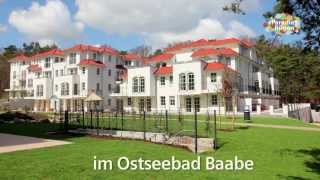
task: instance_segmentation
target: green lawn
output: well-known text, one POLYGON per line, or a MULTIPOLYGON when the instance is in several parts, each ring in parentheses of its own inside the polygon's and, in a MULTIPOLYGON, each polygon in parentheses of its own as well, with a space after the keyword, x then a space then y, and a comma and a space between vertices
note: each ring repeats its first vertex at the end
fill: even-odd
POLYGON ((99 139, 87 137, 60 137, 46 135, 47 131, 55 130, 59 126, 52 124, 0 124, 0 132, 4 132, 25 135, 58 139, 62 139, 74 142, 73 144, 48 148, 0 154, 0 169, 1 179, 320 179, 320 133, 316 132, 263 128, 256 128, 252 127, 248 128, 238 129, 232 132, 219 131, 218 133, 220 148, 215 152, 209 152, 201 155, 202 157, 209 156, 213 156, 217 159, 233 159, 235 155, 242 159, 251 159, 255 163, 253 171, 207 171, 203 170, 199 171, 122 171, 115 169, 111 171, 93 171, 93 156, 95 155, 100 159, 108 159, 115 160, 121 156, 126 156, 132 159, 136 159, 142 157, 145 159, 169 159, 172 155, 179 159, 195 159, 196 155, 185 150, 164 145, 153 144, 140 141, 126 140, 113 140, 99 139))

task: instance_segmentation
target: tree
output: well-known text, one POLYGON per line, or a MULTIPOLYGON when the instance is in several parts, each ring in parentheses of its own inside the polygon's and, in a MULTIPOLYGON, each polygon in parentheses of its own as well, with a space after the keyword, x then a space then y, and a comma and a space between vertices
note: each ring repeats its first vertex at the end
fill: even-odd
POLYGON ((150 46, 142 45, 140 46, 138 46, 130 50, 131 53, 137 54, 141 56, 142 57, 146 57, 150 55, 151 53, 152 48, 150 46))
POLYGON ((153 55, 155 56, 158 55, 162 54, 162 50, 161 49, 157 49, 154 53, 153 55))
POLYGON ((258 53, 258 56, 266 60, 267 64, 271 66, 277 79, 279 80, 280 85, 281 95, 284 101, 292 103, 295 102, 300 102, 306 99, 320 99, 320 83, 319 72, 320 68, 319 57, 318 53, 316 51, 308 50, 304 49, 301 42, 298 42, 294 44, 283 44, 278 41, 274 41, 273 39, 267 39, 263 36, 260 36, 256 41, 255 47, 258 53))
POLYGON ((240 8, 241 2, 244 0, 235 0, 234 2, 230 3, 230 4, 223 7, 222 9, 225 11, 234 12, 232 13, 238 14, 245 15, 245 12, 240 8))

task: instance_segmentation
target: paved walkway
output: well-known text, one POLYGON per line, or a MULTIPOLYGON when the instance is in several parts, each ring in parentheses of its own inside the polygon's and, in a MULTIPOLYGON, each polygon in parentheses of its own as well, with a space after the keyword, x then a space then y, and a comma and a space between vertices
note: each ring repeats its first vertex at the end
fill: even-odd
POLYGON ((62 141, 46 139, 30 137, 17 135, 8 134, 0 133, 0 153, 4 153, 9 152, 24 150, 39 148, 49 147, 54 146, 68 144, 72 143, 70 142, 62 141))
MULTIPOLYGON (((303 127, 297 126, 279 125, 264 124, 250 123, 238 123, 236 122, 233 124, 239 126, 244 127, 248 126, 253 127, 272 128, 281 129, 290 129, 294 130, 309 131, 313 131, 320 132, 320 128, 314 127, 303 127)), ((221 122, 221 124, 233 125, 232 124, 232 122, 221 122)), ((207 121, 201 120, 198 121, 202 123, 206 122, 207 121)), ((192 121, 194 120, 189 119, 186 121, 192 121)), ((218 120, 217 123, 219 123, 218 120)))
MULTIPOLYGON (((303 127, 293 126, 281 125, 277 125, 261 124, 245 123, 234 123, 235 125, 242 126, 260 127, 267 128, 285 129, 299 130, 306 131, 315 131, 320 132, 320 128, 312 127, 303 127)), ((221 124, 233 124, 230 122, 221 122, 221 124)))

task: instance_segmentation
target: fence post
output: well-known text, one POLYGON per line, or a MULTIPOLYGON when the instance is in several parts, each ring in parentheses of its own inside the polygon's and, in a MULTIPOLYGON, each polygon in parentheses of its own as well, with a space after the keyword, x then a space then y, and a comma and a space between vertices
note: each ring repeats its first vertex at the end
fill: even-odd
POLYGON ((91 108, 90 113, 90 128, 93 129, 93 110, 91 108))
POLYGON ((168 124, 168 110, 165 111, 166 127, 166 132, 169 133, 168 124))
POLYGON ((195 112, 194 117, 195 115, 195 119, 194 124, 195 122, 194 126, 195 130, 194 129, 195 135, 195 152, 197 155, 198 149, 198 137, 197 132, 198 134, 197 129, 197 112, 195 108, 194 110, 195 112))
POLYGON ((97 122, 97 128, 96 126, 97 131, 97 135, 99 135, 99 111, 97 108, 96 113, 96 122, 97 120, 96 124, 97 122))
POLYGON ((82 102, 82 124, 83 130, 85 127, 85 114, 83 104, 82 102))
POLYGON ((68 127, 69 119, 68 114, 68 110, 65 111, 64 124, 64 132, 67 133, 68 131, 68 127))
POLYGON ((216 120, 216 110, 214 110, 214 136, 213 145, 213 149, 217 149, 218 145, 217 144, 217 135, 216 120))
POLYGON ((124 118, 123 120, 124 116, 123 118, 124 114, 123 109, 121 111, 121 129, 123 132, 124 128, 124 118))
POLYGON ((144 110, 143 113, 143 130, 144 134, 143 132, 144 140, 146 140, 146 115, 144 110))

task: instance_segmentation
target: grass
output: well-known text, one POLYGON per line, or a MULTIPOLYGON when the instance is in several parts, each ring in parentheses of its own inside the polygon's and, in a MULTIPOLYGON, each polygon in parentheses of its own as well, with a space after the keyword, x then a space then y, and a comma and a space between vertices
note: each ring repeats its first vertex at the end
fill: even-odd
POLYGON ((93 171, 93 157, 94 155, 101 159, 110 159, 116 162, 116 159, 122 156, 126 156, 131 159, 135 159, 142 157, 145 159, 169 159, 172 155, 179 159, 195 159, 196 155, 185 150, 164 145, 153 144, 140 141, 126 140, 110 140, 87 137, 60 137, 47 135, 46 131, 56 130, 59 126, 52 124, 0 124, 0 132, 12 133, 31 136, 61 139, 74 142, 68 145, 24 151, 2 154, 0 154, 0 169, 1 179, 320 179, 320 132, 314 132, 265 128, 251 128, 238 129, 232 132, 219 131, 218 133, 220 148, 215 152, 208 152, 200 155, 203 157, 212 156, 217 159, 233 159, 235 155, 242 159, 251 159, 255 163, 253 171, 207 171, 203 169, 199 171, 121 171, 117 169, 110 171, 93 171))

